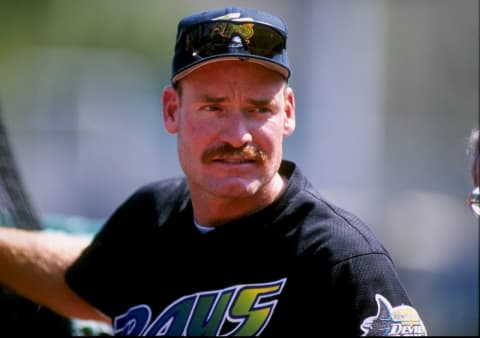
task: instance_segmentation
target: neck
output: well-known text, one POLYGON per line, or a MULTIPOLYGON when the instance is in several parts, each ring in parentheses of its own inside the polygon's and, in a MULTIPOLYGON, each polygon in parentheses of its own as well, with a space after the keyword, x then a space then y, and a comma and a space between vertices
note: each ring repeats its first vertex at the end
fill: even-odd
POLYGON ((253 195, 247 197, 235 198, 228 198, 220 197, 207 193, 196 193, 193 188, 191 191, 193 210, 196 219, 201 225, 215 227, 254 213, 268 206, 278 199, 285 189, 287 184, 287 179, 279 175, 275 175, 266 191, 260 191, 253 195))

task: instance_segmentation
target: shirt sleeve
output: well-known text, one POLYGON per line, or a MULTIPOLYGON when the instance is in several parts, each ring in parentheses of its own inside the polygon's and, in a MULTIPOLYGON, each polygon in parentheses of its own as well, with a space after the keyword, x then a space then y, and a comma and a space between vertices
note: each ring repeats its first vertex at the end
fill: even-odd
POLYGON ((336 264, 332 269, 332 285, 333 293, 337 299, 335 310, 339 313, 348 314, 349 318, 342 317, 352 324, 352 335, 373 336, 392 335, 396 336, 411 335, 427 335, 426 329, 417 311, 410 300, 393 263, 388 255, 380 253, 372 253, 354 257, 336 264))
POLYGON ((131 198, 127 199, 112 215, 94 238, 92 242, 66 272, 65 278, 68 285, 78 294, 91 304, 107 315, 111 316, 122 305, 126 298, 120 291, 118 285, 123 284, 128 284, 135 274, 132 269, 137 266, 136 255, 143 253, 142 248, 146 238, 148 238, 156 219, 149 196, 145 194, 134 194, 131 198))

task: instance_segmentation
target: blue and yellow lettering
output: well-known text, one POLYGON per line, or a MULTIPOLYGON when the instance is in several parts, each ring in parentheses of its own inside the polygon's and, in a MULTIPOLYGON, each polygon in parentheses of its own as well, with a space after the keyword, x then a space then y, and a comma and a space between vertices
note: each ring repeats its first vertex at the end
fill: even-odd
POLYGON ((198 336, 217 336, 220 334, 220 330, 225 319, 228 306, 233 293, 232 290, 220 293, 201 294, 199 297, 187 329, 187 336, 193 335, 198 336))
POLYGON ((131 308, 124 314, 115 318, 113 325, 115 335, 124 336, 139 336, 143 331, 148 324, 150 320, 151 316, 151 312, 149 307, 145 305, 140 305, 131 308))
POLYGON ((181 336, 188 322, 196 297, 197 296, 188 296, 180 299, 176 302, 173 303, 168 307, 159 315, 148 329, 145 335, 148 336, 164 335, 181 336))

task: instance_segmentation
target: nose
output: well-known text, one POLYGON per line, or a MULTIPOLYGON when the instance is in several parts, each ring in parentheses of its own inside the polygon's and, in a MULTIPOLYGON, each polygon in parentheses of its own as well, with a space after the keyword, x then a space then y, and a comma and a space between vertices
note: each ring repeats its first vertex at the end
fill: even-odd
POLYGON ((236 148, 239 148, 243 146, 252 142, 253 138, 251 131, 251 124, 245 116, 239 112, 231 113, 225 118, 221 120, 221 131, 220 133, 221 141, 227 143, 236 148))

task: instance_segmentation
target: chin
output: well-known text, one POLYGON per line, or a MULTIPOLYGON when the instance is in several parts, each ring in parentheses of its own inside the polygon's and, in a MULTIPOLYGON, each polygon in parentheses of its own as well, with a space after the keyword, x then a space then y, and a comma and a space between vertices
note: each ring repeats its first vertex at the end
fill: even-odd
POLYGON ((230 178, 226 179, 223 179, 221 183, 217 182, 213 188, 216 195, 233 198, 245 198, 254 196, 261 188, 261 181, 257 180, 247 180, 243 178, 230 178))

